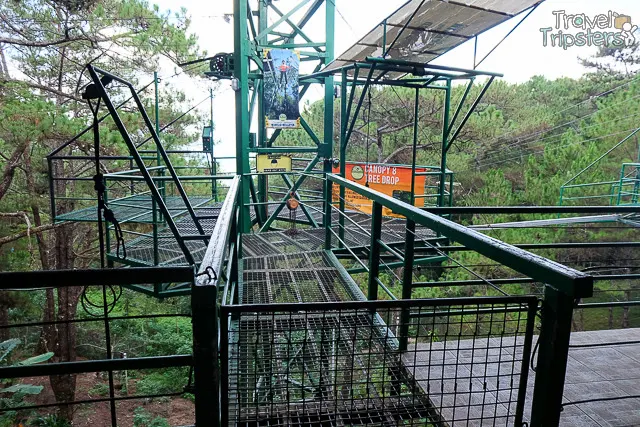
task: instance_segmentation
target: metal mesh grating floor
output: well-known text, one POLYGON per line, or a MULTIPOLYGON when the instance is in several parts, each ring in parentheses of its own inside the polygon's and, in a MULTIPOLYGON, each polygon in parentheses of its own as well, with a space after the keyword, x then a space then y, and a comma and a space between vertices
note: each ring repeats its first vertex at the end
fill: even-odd
MULTIPOLYGON (((158 229, 158 265, 187 265, 186 260, 175 236, 167 226, 158 229)), ((154 238, 148 235, 133 238, 125 241, 127 257, 120 262, 138 265, 155 265, 154 258, 154 238)), ((183 213, 174 220, 180 235, 196 235, 200 234, 191 217, 183 213)), ((204 241, 187 241, 186 244, 197 263, 201 261, 206 251, 206 245, 204 241)), ((200 207, 197 212, 197 216, 218 216, 220 209, 219 203, 200 207)), ((216 219, 205 219, 200 221, 205 235, 211 235, 216 223, 216 219)), ((115 256, 115 248, 112 243, 109 254, 115 256)))
POLYGON ((334 266, 326 253, 322 251, 304 252, 294 254, 287 254, 247 258, 243 259, 243 282, 241 288, 241 304, 282 303, 324 302, 362 300, 363 296, 352 281, 345 278, 338 269, 334 266))
MULTIPOLYGON (((243 236, 243 256, 256 257, 266 254, 292 254, 304 251, 315 251, 323 249, 325 238, 325 228, 310 228, 308 229, 297 229, 293 232, 289 231, 274 231, 261 233, 247 234, 243 236)), ((383 225, 382 239, 387 245, 405 242, 405 222, 397 219, 386 221, 383 225)), ((370 236, 356 227, 345 226, 345 241, 349 247, 370 246, 370 236)), ((418 239, 427 239, 435 237, 435 233, 424 227, 416 227, 416 235, 418 239)), ((338 247, 338 239, 332 235, 332 247, 338 247)), ((368 229, 370 223, 365 223, 362 228, 368 229)), ((367 220, 370 222, 370 215, 367 220)))
POLYGON ((369 312, 352 310, 336 312, 323 312, 299 314, 242 314, 233 331, 237 339, 231 349, 229 378, 230 400, 229 404, 230 426, 337 426, 360 425, 429 425, 430 420, 439 419, 429 400, 405 369, 399 353, 390 351, 389 336, 369 312))
MULTIPOLYGON (((114 213, 117 220, 121 223, 132 222, 151 223, 152 219, 152 199, 150 195, 135 195, 124 198, 111 200, 107 201, 109 207, 114 213)), ((56 216, 56 221, 97 222, 97 206, 92 206, 87 208, 77 210, 56 216)), ((172 216, 186 210, 185 204, 181 197, 177 196, 166 196, 165 203, 168 209, 172 212, 172 216)), ((207 206, 207 208, 220 208, 222 204, 213 202, 211 198, 203 197, 189 197, 189 201, 193 207, 207 206)), ((197 215, 208 215, 199 210, 197 215)))
POLYGON ((320 304, 225 306, 221 308, 222 316, 231 319, 222 340, 223 368, 228 381, 223 386, 223 408, 228 409, 229 426, 394 426, 399 425, 451 427, 460 426, 515 426, 523 416, 528 369, 537 301, 536 297, 502 297, 480 304, 471 298, 451 300, 417 300, 410 302, 361 302, 320 304), (402 352, 396 337, 402 334, 405 326, 409 346, 402 352), (410 313, 407 323, 401 323, 403 309, 410 313))

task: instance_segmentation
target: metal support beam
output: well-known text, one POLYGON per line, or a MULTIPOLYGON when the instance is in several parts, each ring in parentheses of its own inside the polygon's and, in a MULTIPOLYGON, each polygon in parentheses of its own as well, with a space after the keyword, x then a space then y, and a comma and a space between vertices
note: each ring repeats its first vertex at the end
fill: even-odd
MULTIPOLYGON (((249 232, 251 227, 250 210, 248 204, 250 197, 250 187, 249 180, 253 178, 247 174, 251 173, 249 159, 249 134, 251 119, 249 112, 249 56, 247 14, 247 0, 234 0, 234 77, 237 83, 237 89, 235 93, 236 133, 236 173, 242 177, 240 200, 240 221, 239 230, 244 233, 249 232)), ((261 30, 260 35, 265 32, 261 30)))
POLYGON ((217 425, 220 410, 218 388, 220 380, 219 376, 218 353, 218 331, 217 286, 193 286, 191 292, 191 302, 193 321, 193 355, 195 368, 194 373, 195 395, 195 421, 197 426, 217 425))
POLYGON ((547 285, 545 289, 545 297, 543 303, 541 332, 538 340, 539 348, 532 407, 531 422, 531 427, 559 427, 560 420, 571 332, 574 298, 551 286, 547 285))
MULTIPOLYGON (((414 255, 415 235, 415 221, 407 220, 406 224, 404 261, 402 281, 402 300, 412 299, 412 288, 414 255)), ((409 320, 410 310, 405 309, 402 310, 400 315, 399 338, 399 351, 406 351, 408 344, 409 320)))
MULTIPOLYGON (((455 141, 462 130, 480 102, 495 79, 495 76, 492 76, 485 85, 482 90, 457 128, 453 135, 448 142, 447 151, 455 141)), ((454 123, 452 120, 450 125, 452 128, 454 123)))
POLYGON ((446 184, 447 153, 450 146, 449 141, 449 135, 450 117, 449 117, 451 105, 451 81, 448 79, 445 94, 443 117, 443 122, 441 158, 438 197, 438 206, 444 206, 445 204, 444 196, 446 184))
MULTIPOLYGON (((265 36, 271 32, 271 30, 275 30, 278 26, 284 22, 286 22, 293 27, 297 26, 288 20, 292 15, 305 6, 310 0, 302 0, 288 12, 281 15, 280 19, 279 19, 268 27, 258 33, 257 39, 261 38, 265 36)), ((280 15, 279 10, 273 8, 273 4, 269 1, 269 6, 277 13, 280 15)), ((302 31, 297 34, 304 38, 302 31)), ((306 41, 311 41, 310 39, 306 41)))
POLYGON ((290 187, 286 195, 282 198, 280 203, 264 224, 260 229, 261 233, 267 231, 271 225, 277 218, 279 214, 282 210, 286 204, 286 202, 289 198, 289 193, 295 193, 304 182, 308 176, 306 174, 311 171, 315 167, 319 160, 317 155, 307 166, 304 171, 292 187, 290 187))
POLYGON ((367 296, 368 300, 378 300, 378 280, 380 264, 379 260, 380 256, 380 245, 382 221, 382 204, 374 201, 373 203, 371 221, 371 241, 369 259, 368 291, 367 296))

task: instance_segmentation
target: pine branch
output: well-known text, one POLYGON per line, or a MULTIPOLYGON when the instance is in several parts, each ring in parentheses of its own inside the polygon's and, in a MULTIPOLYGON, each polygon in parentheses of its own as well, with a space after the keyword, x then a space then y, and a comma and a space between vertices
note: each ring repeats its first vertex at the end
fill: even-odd
POLYGON ((83 102, 83 100, 76 96, 54 88, 31 82, 21 80, 13 79, 0 78, 0 84, 13 83, 22 84, 34 89, 37 89, 43 91, 48 92, 54 95, 79 102, 83 102))
POLYGON ((16 234, 0 238, 0 247, 6 244, 20 239, 32 235, 30 234, 35 234, 54 229, 64 225, 64 223, 60 223, 56 224, 48 224, 37 227, 29 228, 28 229, 16 234))

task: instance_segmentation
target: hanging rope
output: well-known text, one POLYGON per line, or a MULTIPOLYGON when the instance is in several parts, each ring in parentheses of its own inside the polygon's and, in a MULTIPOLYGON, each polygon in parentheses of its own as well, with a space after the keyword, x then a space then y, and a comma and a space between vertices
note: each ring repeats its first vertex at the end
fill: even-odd
POLYGON ((98 202, 98 222, 100 245, 100 250, 101 268, 105 268, 105 257, 104 232, 102 219, 113 225, 116 239, 116 255, 118 259, 126 259, 126 250, 123 232, 121 227, 113 211, 108 206, 105 200, 106 187, 103 174, 100 169, 100 154, 99 156, 100 145, 99 122, 98 115, 100 103, 99 97, 94 109, 90 99, 88 101, 93 117, 94 147, 94 154, 96 166, 96 173, 93 178, 94 184, 94 189, 96 190, 98 202), (122 248, 122 256, 119 255, 122 248))
MULTIPOLYGON (((86 98, 93 117, 92 125, 94 137, 94 154, 96 169, 96 173, 93 178, 98 203, 97 210, 99 243, 100 263, 101 268, 106 268, 105 261, 106 256, 105 252, 104 229, 103 219, 113 225, 116 237, 116 256, 120 259, 126 259, 126 251, 122 229, 113 211, 109 209, 105 200, 106 187, 103 175, 100 168, 100 142, 99 125, 100 121, 98 115, 101 100, 98 97, 95 106, 91 102, 92 96, 87 96, 86 98), (123 256, 120 258, 120 251, 122 247, 123 256)), ((89 298, 88 291, 88 286, 84 288, 80 298, 81 304, 86 313, 93 317, 97 317, 101 315, 106 315, 113 310, 122 294, 122 287, 104 286, 103 288, 102 303, 95 303, 89 298), (96 313, 93 309, 101 309, 102 313, 96 313), (111 295, 110 301, 107 301, 107 293, 111 295)))

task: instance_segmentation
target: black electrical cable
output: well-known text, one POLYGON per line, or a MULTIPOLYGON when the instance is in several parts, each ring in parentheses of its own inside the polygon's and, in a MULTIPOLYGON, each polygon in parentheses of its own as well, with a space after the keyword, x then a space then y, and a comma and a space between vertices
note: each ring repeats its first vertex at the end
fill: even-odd
MULTIPOLYGON (((87 87, 85 94, 91 111, 93 116, 94 151, 96 170, 96 174, 93 178, 98 200, 97 212, 99 241, 100 267, 105 268, 105 255, 104 228, 103 219, 113 224, 115 230, 117 246, 116 255, 120 259, 120 248, 122 245, 123 258, 126 258, 126 249, 124 245, 124 239, 122 230, 112 210, 109 209, 105 201, 105 194, 106 188, 100 168, 100 145, 99 122, 98 116, 100 105, 100 98, 98 97, 95 107, 91 102, 91 98, 88 93, 90 87, 87 87)), ((95 314, 90 307, 102 309, 108 313, 112 312, 122 294, 122 287, 117 287, 109 286, 109 292, 113 297, 111 302, 107 302, 106 294, 107 296, 106 286, 103 292, 103 300, 102 305, 95 304, 89 298, 87 293, 88 287, 84 288, 80 298, 81 304, 86 313, 95 317, 105 313, 95 314)))

